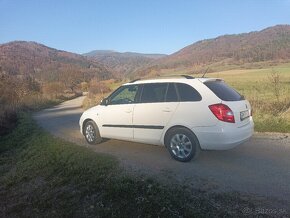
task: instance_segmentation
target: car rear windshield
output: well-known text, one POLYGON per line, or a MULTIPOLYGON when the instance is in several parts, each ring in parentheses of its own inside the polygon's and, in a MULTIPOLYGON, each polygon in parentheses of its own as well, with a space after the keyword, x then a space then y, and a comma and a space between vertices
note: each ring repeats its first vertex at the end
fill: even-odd
POLYGON ((214 81, 208 81, 204 83, 211 91, 215 93, 215 95, 219 97, 221 100, 226 101, 237 101, 244 100, 244 97, 237 92, 237 91, 230 87, 224 82, 220 80, 216 80, 214 81))

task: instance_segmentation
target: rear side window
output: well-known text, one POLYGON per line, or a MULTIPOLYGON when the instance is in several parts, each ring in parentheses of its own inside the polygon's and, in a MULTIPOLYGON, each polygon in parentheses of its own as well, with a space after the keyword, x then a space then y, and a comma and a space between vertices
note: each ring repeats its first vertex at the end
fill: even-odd
POLYGON ((189 85, 181 83, 178 83, 176 84, 180 99, 181 102, 194 101, 200 101, 202 98, 198 91, 194 89, 194 88, 189 85))
POLYGON ((167 84, 165 83, 154 83, 152 84, 144 84, 142 93, 141 98, 141 102, 144 103, 162 102, 166 101, 165 100, 165 96, 167 88, 167 84))
POLYGON ((244 100, 244 97, 237 92, 237 91, 230 87, 224 82, 222 81, 217 80, 215 81, 209 81, 204 83, 211 91, 215 93, 216 96, 225 101, 237 101, 244 100))

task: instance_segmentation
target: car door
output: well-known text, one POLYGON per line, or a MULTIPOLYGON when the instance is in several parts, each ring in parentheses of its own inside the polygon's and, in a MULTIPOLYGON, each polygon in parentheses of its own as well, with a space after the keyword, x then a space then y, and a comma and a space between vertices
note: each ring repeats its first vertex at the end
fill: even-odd
POLYGON ((179 103, 174 84, 162 83, 152 83, 148 84, 144 84, 141 92, 140 103, 136 104, 134 108, 133 118, 134 132, 134 140, 140 142, 156 144, 160 144, 161 136, 168 122, 169 122, 179 103))
POLYGON ((121 87, 118 89, 108 97, 107 104, 103 106, 100 112, 100 119, 102 127, 101 132, 102 137, 113 138, 118 139, 133 140, 133 126, 132 122, 133 110, 135 103, 135 98, 138 91, 138 85, 127 85, 121 87))

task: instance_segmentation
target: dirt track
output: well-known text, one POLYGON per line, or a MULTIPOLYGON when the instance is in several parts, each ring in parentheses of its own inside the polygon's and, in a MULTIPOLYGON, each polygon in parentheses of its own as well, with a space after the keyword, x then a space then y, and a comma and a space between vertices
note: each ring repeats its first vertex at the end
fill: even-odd
POLYGON ((204 190, 223 191, 237 191, 242 193, 265 197, 284 201, 283 205, 290 205, 290 134, 255 134, 250 141, 234 149, 227 151, 203 151, 197 160, 187 163, 181 163, 172 159, 167 151, 164 147, 114 140, 109 140, 98 145, 92 146, 88 145, 79 131, 78 121, 83 110, 80 106, 84 97, 79 98, 65 102, 53 108, 44 110, 35 114, 34 117, 40 126, 54 135, 78 144, 89 147, 95 151, 110 154, 115 156, 119 159, 121 164, 129 171, 137 171, 142 174, 147 174, 174 181, 185 183, 204 190))

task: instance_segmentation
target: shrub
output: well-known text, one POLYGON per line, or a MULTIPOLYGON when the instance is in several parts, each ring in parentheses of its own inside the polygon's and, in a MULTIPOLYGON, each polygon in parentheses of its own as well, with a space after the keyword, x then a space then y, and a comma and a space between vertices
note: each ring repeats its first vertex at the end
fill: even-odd
POLYGON ((94 94, 102 94, 107 93, 111 91, 109 87, 106 84, 95 79, 91 81, 89 85, 89 93, 94 94))

